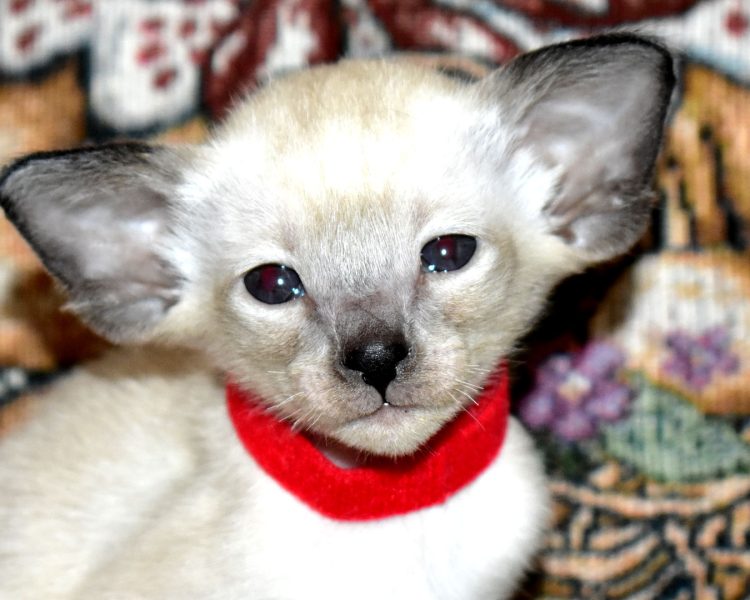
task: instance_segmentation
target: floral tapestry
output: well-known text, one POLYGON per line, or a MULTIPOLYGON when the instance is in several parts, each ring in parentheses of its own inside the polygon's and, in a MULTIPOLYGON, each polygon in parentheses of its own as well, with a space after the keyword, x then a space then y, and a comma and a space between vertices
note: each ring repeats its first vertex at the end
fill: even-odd
MULTIPOLYGON (((555 505, 546 543, 519 598, 741 599, 750 597, 750 201, 750 0, 247 0, 0 0, 0 159, 3 163, 29 152, 132 137, 175 143, 200 141, 238 97, 287 72, 345 57, 369 57, 400 53, 457 77, 475 79, 518 54, 545 44, 615 28, 659 37, 678 53, 680 84, 654 184, 656 193, 651 225, 646 236, 626 258, 567 280, 556 291, 548 311, 512 359, 515 413, 535 436, 546 461, 555 505)), ((0 434, 24 419, 24 396, 108 346, 63 310, 64 298, 10 225, 0 221, 0 434)))

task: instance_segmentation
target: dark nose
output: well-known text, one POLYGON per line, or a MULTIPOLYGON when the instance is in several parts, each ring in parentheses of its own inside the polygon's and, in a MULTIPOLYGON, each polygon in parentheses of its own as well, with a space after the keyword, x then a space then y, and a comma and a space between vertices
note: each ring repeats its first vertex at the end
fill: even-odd
POLYGON ((385 391, 390 382, 396 377, 396 365, 408 355, 408 349, 402 340, 393 341, 372 340, 346 351, 343 362, 344 366, 352 370, 361 372, 363 381, 367 384, 375 387, 384 399, 385 391))

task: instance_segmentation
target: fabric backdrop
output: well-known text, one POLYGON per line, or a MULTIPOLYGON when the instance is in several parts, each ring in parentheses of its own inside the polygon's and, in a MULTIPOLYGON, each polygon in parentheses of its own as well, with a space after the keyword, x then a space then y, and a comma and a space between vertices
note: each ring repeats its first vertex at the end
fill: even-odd
MULTIPOLYGON (((750 267, 748 258, 750 197, 750 0, 289 0, 0 0, 0 163, 32 151, 129 136, 175 141, 199 141, 238 95, 283 72, 348 56, 373 56, 399 51, 473 78, 519 53, 555 41, 622 26, 662 37, 682 53, 680 104, 672 119, 657 178, 658 200, 649 234, 631 256, 563 283, 548 315, 526 341, 514 369, 516 412, 535 434, 547 460, 555 502, 553 521, 534 577, 530 577, 521 598, 741 599, 750 597, 750 267)), ((24 418, 23 394, 107 347, 70 315, 58 311, 62 297, 9 224, 0 219, 0 405, 0 433, 24 418)))

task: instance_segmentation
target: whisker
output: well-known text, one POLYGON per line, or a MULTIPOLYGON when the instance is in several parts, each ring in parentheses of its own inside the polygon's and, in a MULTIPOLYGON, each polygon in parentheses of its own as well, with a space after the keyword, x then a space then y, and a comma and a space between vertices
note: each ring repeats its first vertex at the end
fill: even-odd
POLYGON ((284 400, 276 404, 275 407, 277 408, 285 405, 294 399, 302 395, 306 392, 300 391, 288 397, 284 400))
POLYGON ((455 391, 463 395, 470 400, 473 404, 478 406, 478 401, 476 400, 466 392, 458 388, 454 388, 455 391))
POLYGON ((317 423, 322 418, 323 414, 322 412, 318 412, 318 415, 306 426, 310 429, 314 428, 314 427, 317 423))
POLYGON ((479 425, 482 430, 486 430, 484 426, 471 411, 467 407, 461 406, 461 409, 467 414, 479 425))
POLYGON ((303 415, 309 410, 309 406, 303 405, 298 407, 290 413, 286 415, 282 418, 287 421, 291 421, 301 415, 303 415))
POLYGON ((475 391, 481 391, 481 387, 475 384, 459 379, 454 379, 454 381, 465 386, 466 387, 475 391))
POLYGON ((304 424, 305 420, 309 418, 313 413, 314 415, 316 409, 312 408, 303 414, 293 422, 291 429, 295 432, 299 431, 304 424))

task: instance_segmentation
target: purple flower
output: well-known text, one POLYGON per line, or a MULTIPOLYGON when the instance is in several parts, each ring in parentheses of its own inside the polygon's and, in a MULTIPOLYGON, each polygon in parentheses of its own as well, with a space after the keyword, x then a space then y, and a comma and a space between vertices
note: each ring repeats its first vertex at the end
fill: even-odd
POLYGON ((716 374, 732 374, 738 372, 740 364, 738 356, 731 352, 731 339, 726 327, 717 326, 704 330, 700 335, 693 335, 681 330, 674 331, 665 337, 665 344, 670 351, 670 356, 662 363, 662 369, 666 374, 681 380, 693 390, 700 391, 709 384, 716 374))
POLYGON ((593 341, 578 354, 558 354, 550 356, 538 369, 535 388, 521 401, 519 412, 522 420, 533 429, 547 429, 566 441, 578 441, 593 438, 596 434, 601 423, 614 423, 626 416, 633 396, 633 391, 616 377, 624 362, 624 355, 615 345, 602 341, 593 341))

